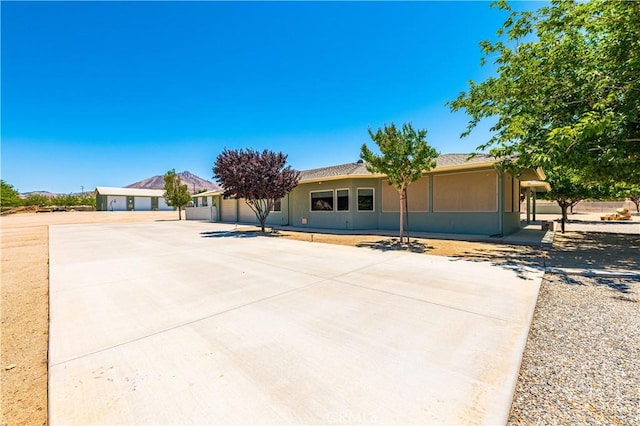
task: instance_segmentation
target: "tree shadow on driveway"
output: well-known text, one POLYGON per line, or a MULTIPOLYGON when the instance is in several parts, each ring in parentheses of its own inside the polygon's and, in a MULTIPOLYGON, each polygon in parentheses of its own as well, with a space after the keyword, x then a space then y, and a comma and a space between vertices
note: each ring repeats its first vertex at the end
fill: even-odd
POLYGON ((496 246, 496 249, 466 250, 459 256, 469 260, 488 261, 496 263, 513 263, 526 266, 572 268, 605 269, 617 269, 636 270, 640 269, 640 239, 638 235, 588 232, 568 232, 564 234, 557 233, 552 247, 548 249, 539 247, 521 246, 496 246), (545 252, 547 257, 542 257, 545 252))
POLYGON ((254 238, 259 236, 268 237, 281 237, 278 232, 263 232, 259 230, 232 230, 228 231, 210 231, 200 232, 200 235, 204 238, 254 238))
POLYGON ((429 249, 434 248, 421 242, 415 241, 411 241, 408 243, 400 243, 398 239, 391 239, 389 240, 381 240, 374 242, 364 242, 356 244, 356 247, 364 247, 385 252, 388 251, 407 251, 415 253, 425 253, 429 249))

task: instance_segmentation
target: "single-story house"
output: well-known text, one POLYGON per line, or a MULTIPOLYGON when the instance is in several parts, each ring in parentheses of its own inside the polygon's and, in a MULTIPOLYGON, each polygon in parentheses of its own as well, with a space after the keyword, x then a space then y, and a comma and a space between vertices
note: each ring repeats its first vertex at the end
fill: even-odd
MULTIPOLYGON (((435 167, 409 186, 407 192, 408 216, 408 227, 411 231, 487 235, 507 235, 520 229, 520 204, 521 182, 530 181, 543 181, 546 177, 541 169, 529 169, 517 177, 499 169, 493 157, 478 155, 470 159, 468 154, 445 154, 437 158, 435 167)), ((302 171, 299 185, 280 201, 268 217, 267 224, 276 226, 288 225, 303 228, 337 229, 344 230, 397 230, 399 225, 399 195, 395 188, 389 185, 385 175, 370 173, 363 162, 359 162, 302 171)), ((194 195, 194 207, 186 209, 186 219, 194 219, 243 223, 256 223, 256 217, 244 200, 223 197, 223 191, 218 190, 194 195)))
POLYGON ((134 211, 173 210, 174 208, 167 205, 166 200, 163 198, 164 190, 156 189, 123 188, 115 187, 106 187, 100 186, 95 189, 94 194, 96 198, 96 211, 134 211))

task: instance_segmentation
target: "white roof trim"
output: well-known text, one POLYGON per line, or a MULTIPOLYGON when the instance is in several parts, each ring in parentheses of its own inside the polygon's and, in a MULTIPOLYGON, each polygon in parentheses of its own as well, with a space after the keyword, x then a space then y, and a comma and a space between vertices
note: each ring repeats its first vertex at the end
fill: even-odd
POLYGON ((551 187, 549 183, 548 182, 540 181, 521 181, 520 184, 522 188, 529 188, 537 190, 535 191, 547 192, 551 191, 551 187))
POLYGON ((224 190, 218 189, 220 190, 212 190, 199 193, 195 194, 192 194, 192 197, 201 197, 212 196, 222 194, 224 193, 224 190))
POLYGON ((131 188, 109 187, 100 186, 95 188, 95 192, 100 195, 121 196, 127 196, 150 197, 163 197, 165 191, 161 189, 151 189, 131 188))

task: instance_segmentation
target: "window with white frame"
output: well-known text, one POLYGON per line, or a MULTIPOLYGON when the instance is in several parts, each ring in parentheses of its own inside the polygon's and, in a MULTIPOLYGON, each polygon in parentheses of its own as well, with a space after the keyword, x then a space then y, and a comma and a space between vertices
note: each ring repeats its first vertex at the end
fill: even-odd
POLYGON ((281 199, 276 199, 275 198, 273 207, 271 211, 274 212, 281 212, 282 210, 282 199, 280 198, 281 199))
POLYGON ((333 190, 323 191, 310 191, 310 211, 334 211, 334 195, 333 190))
POLYGON ((374 211, 374 188, 357 188, 357 193, 358 211, 374 211))
POLYGON ((339 211, 349 211, 349 189, 337 189, 336 192, 336 210, 339 211))

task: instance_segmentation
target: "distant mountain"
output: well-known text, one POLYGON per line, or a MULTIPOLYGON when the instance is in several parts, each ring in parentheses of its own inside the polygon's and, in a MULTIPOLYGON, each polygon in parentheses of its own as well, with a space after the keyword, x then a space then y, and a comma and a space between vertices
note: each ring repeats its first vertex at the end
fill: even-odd
POLYGON ((36 195, 41 195, 51 197, 56 196, 59 194, 49 192, 47 191, 32 191, 28 192, 25 192, 20 194, 21 197, 24 198, 28 196, 33 194, 36 195))
MULTIPOLYGON (((217 190, 221 188, 217 184, 201 178, 187 171, 177 173, 183 184, 187 184, 190 193, 197 192, 203 190, 217 190)), ((159 189, 164 189, 164 175, 158 175, 134 183, 126 186, 128 188, 159 189)))

